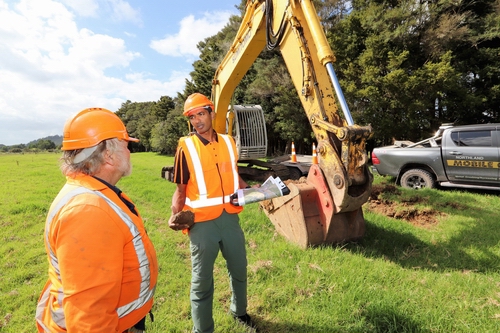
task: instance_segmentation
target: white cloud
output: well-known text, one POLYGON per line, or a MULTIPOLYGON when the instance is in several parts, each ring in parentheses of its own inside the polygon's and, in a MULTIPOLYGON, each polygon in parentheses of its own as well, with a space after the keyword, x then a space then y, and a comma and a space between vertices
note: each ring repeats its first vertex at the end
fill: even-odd
POLYGON ((142 25, 142 21, 141 17, 140 12, 132 7, 128 2, 121 0, 108 0, 112 8, 112 18, 117 21, 127 21, 132 22, 138 25, 142 25))
MULTIPOLYGON (((64 123, 69 116, 87 107, 101 107, 116 111, 127 100, 138 102, 158 100, 162 96, 174 96, 183 89, 190 70, 172 72, 168 78, 154 79, 162 75, 154 62, 162 61, 161 57, 148 57, 153 50, 138 51, 142 41, 148 41, 146 29, 134 29, 142 24, 141 12, 124 0, 0 0, 0 143, 8 145, 24 143, 50 135, 61 134, 64 123), (124 39, 131 36, 138 36, 133 41, 127 40, 128 46, 124 39), (135 25, 136 26, 116 24, 117 21, 135 25), (134 65, 141 69, 134 70, 134 65)), ((163 55, 182 57, 181 61, 191 62, 200 55, 195 44, 221 30, 229 20, 231 12, 211 12, 199 18, 187 16, 179 23, 179 32, 167 35, 164 39, 151 41, 150 47, 163 55)))
POLYGON ((110 13, 105 18, 110 17, 115 21, 120 21, 131 22, 140 26, 142 23, 141 13, 130 5, 127 1, 119 0, 58 0, 70 8, 78 15, 84 17, 99 17, 99 10, 105 11, 110 13))
POLYGON ((99 5, 97 0, 60 0, 60 3, 61 2, 75 11, 75 13, 81 16, 86 17, 97 17, 98 13, 99 5))
MULTIPOLYGON (((27 142, 50 135, 60 134, 65 121, 71 115, 87 107, 103 107, 115 111, 127 100, 138 101, 154 101, 165 95, 173 96, 184 87, 184 79, 189 73, 176 73, 166 82, 148 79, 130 69, 131 62, 142 55, 127 49, 124 40, 108 35, 96 33, 87 28, 79 28, 75 22, 74 14, 60 2, 49 0, 22 0, 10 8, 4 0, 0 1, 0 143, 10 145, 27 142), (108 69, 130 70, 130 75, 122 78, 114 77, 105 74, 108 69)), ((124 18, 133 19, 135 14, 129 10, 124 1, 112 1, 124 18)))
POLYGON ((15 10, 10 10, 7 6, 0 8, 0 45, 7 46, 16 53, 23 56, 28 59, 36 57, 38 53, 57 52, 61 52, 67 40, 72 34, 76 33, 76 26, 74 23, 72 14, 61 4, 53 1, 45 1, 27 0, 21 2, 15 6, 15 10))
POLYGON ((215 35, 228 23, 230 17, 233 13, 224 11, 226 12, 221 12, 205 13, 203 17, 197 20, 193 15, 186 16, 180 23, 180 29, 178 33, 173 35, 168 35, 164 38, 159 40, 154 40, 150 43, 150 47, 161 54, 171 56, 178 57, 187 56, 191 58, 199 56, 199 51, 196 46, 201 41, 208 37, 215 35))

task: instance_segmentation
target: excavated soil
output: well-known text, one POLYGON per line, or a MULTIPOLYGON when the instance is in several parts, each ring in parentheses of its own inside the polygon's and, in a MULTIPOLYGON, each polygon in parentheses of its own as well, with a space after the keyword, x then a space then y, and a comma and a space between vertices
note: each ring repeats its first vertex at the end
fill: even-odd
POLYGON ((438 219, 443 213, 432 208, 421 208, 428 199, 417 195, 407 198, 402 198, 397 201, 386 199, 389 197, 398 196, 401 192, 395 185, 381 184, 377 184, 372 186, 372 192, 370 198, 365 207, 371 211, 378 214, 397 219, 406 221, 414 225, 425 227, 429 227, 438 224, 438 219))
MULTIPOLYGON (((409 198, 399 197, 401 192, 395 185, 387 184, 376 184, 372 186, 372 192, 368 202, 364 205, 364 209, 368 209, 372 212, 407 222, 420 227, 430 227, 438 224, 438 218, 444 214, 425 204, 429 199, 417 194, 409 198), (399 198, 396 200, 392 200, 388 198, 399 198)), ((303 177, 299 180, 285 181, 285 185, 290 182, 298 183, 305 182, 307 178, 303 177)))

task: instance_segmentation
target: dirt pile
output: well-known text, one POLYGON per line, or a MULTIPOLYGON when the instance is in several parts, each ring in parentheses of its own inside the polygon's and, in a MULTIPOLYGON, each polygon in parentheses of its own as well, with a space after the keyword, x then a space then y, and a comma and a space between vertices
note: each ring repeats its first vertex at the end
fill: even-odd
MULTIPOLYGON (((390 184, 376 184, 372 186, 372 191, 369 199, 364 208, 378 214, 397 219, 406 221, 414 225, 424 227, 428 227, 438 224, 438 218, 445 213, 443 213, 432 208, 425 204, 429 199, 418 195, 418 193, 407 198, 401 195, 401 191, 397 186, 390 184)), ((308 180, 304 177, 298 180, 286 180, 285 184, 293 183, 300 184, 308 180)))
POLYGON ((372 192, 370 198, 365 207, 367 207, 372 212, 393 218, 403 220, 418 226, 427 227, 437 224, 438 220, 442 213, 431 208, 422 208, 428 199, 417 195, 407 198, 401 197, 399 201, 388 199, 388 197, 400 196, 401 192, 396 186, 387 184, 377 184, 372 186, 372 192))

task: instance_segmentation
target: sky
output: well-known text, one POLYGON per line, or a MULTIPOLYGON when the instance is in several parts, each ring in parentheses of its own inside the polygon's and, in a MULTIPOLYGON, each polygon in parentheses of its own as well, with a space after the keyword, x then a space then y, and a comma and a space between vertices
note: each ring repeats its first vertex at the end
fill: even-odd
POLYGON ((184 89, 186 79, 193 70, 192 63, 199 58, 197 43, 219 32, 229 21, 229 16, 238 14, 236 7, 241 0, 184 0, 180 1, 168 0, 0 0, 0 143, 8 146, 27 142, 53 135, 61 135, 65 121, 79 111, 89 107, 102 107, 115 112, 128 100, 135 102, 157 101, 163 96, 174 97, 184 89))

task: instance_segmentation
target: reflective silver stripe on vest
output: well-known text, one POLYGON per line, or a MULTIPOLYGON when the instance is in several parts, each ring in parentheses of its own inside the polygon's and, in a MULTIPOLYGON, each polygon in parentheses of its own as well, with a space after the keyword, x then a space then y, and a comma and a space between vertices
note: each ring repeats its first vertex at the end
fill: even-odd
MULTIPOLYGON (((149 262, 142 238, 139 231, 129 216, 114 202, 98 191, 93 191, 83 187, 78 187, 65 195, 58 203, 50 213, 46 221, 46 235, 47 245, 49 249, 50 260, 57 274, 59 281, 61 280, 58 260, 50 246, 49 239, 49 234, 50 226, 55 215, 75 196, 85 193, 95 194, 103 198, 128 227, 131 234, 132 234, 134 247, 139 261, 139 270, 141 277, 141 285, 138 298, 131 302, 116 309, 119 318, 126 316, 134 310, 141 308, 145 304, 153 297, 155 288, 149 290, 150 273, 149 266, 149 262)), ((59 327, 66 328, 64 313, 62 307, 62 300, 64 296, 63 290, 58 290, 58 301, 60 308, 54 312, 51 308, 52 319, 59 327)), ((42 299, 37 308, 36 318, 38 322, 41 322, 43 311, 43 307, 40 306, 42 299)))
POLYGON ((187 196, 185 200, 185 205, 186 205, 193 208, 200 208, 214 206, 221 205, 225 202, 229 202, 230 198, 230 195, 229 195, 222 197, 218 197, 201 200, 190 200, 187 196))
MULTIPOLYGON (((64 196, 50 212, 46 220, 45 235, 46 242, 49 252, 50 263, 54 269, 54 270, 59 281, 61 281, 60 270, 57 258, 49 242, 49 235, 50 227, 55 215, 74 197, 81 194, 91 191, 82 187, 78 187, 64 196)), ((57 325, 63 328, 66 328, 64 313, 62 303, 64 297, 64 293, 62 289, 58 289, 57 299, 59 307, 57 310, 52 309, 52 304, 46 304, 50 293, 50 286, 45 292, 37 307, 36 318, 38 323, 42 324, 43 310, 46 305, 50 306, 50 310, 52 319, 57 325)))
POLYGON ((207 199, 207 190, 202 167, 201 162, 199 158, 198 153, 195 147, 192 136, 184 140, 186 141, 186 145, 190 154, 192 162, 193 163, 196 177, 199 196, 199 200, 203 200, 207 199))
MULTIPOLYGON (((207 198, 207 189, 200 158, 193 142, 193 137, 188 137, 185 141, 191 157, 191 160, 193 164, 198 188, 199 198, 198 200, 190 200, 187 196, 184 204, 192 208, 200 208, 221 205, 227 202, 230 202, 230 195, 222 197, 207 198)), ((238 174, 236 170, 236 159, 229 137, 226 135, 218 135, 223 138, 229 153, 233 172, 233 194, 238 190, 239 184, 238 174)))
POLYGON ((226 135, 221 135, 221 137, 225 140, 229 153, 231 162, 231 166, 233 171, 233 187, 234 185, 233 193, 234 193, 238 190, 239 186, 239 182, 238 173, 236 167, 237 162, 229 137, 226 135))
POLYGON ((41 296, 40 299, 39 303, 37 304, 36 313, 35 317, 38 324, 42 327, 45 332, 50 332, 49 328, 44 324, 42 320, 45 307, 47 304, 49 298, 50 292, 51 284, 48 284, 46 289, 41 296))

